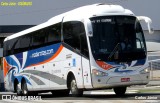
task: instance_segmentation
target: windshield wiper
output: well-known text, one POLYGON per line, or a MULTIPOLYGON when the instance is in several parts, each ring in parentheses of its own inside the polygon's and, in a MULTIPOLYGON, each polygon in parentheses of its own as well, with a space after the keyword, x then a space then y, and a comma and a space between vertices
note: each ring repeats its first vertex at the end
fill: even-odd
POLYGON ((111 58, 116 52, 120 44, 121 43, 117 43, 117 44, 114 48, 112 52, 110 54, 108 58, 108 59, 112 59, 111 58))

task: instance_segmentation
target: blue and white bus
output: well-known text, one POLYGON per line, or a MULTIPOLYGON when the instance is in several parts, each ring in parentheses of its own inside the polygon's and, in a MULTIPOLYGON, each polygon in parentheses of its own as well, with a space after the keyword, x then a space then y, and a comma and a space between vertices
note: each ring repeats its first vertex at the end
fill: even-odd
POLYGON ((146 45, 144 35, 139 21, 144 20, 147 24, 150 34, 153 30, 150 28, 151 20, 150 18, 142 16, 135 16, 132 11, 123 8, 122 6, 109 4, 94 4, 81 7, 73 10, 54 17, 44 23, 20 32, 7 37, 4 41, 4 56, 3 60, 4 78, 5 89, 9 91, 17 92, 17 95, 28 95, 51 91, 53 95, 61 94, 68 95, 70 91, 73 96, 82 96, 84 90, 88 90, 109 89, 113 88, 114 92, 118 95, 124 95, 128 86, 135 85, 146 85, 149 81, 149 70, 148 66, 146 45))

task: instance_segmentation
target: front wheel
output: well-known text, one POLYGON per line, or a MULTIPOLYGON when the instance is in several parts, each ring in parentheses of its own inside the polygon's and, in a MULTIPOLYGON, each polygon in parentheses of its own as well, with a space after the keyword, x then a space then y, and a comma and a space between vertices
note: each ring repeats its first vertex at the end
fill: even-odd
POLYGON ((114 91, 117 96, 121 96, 125 95, 125 94, 127 87, 116 87, 115 86, 114 91))
POLYGON ((71 82, 70 83, 70 87, 71 95, 76 97, 84 95, 83 94, 83 90, 82 89, 78 89, 77 84, 75 78, 72 78, 71 82))

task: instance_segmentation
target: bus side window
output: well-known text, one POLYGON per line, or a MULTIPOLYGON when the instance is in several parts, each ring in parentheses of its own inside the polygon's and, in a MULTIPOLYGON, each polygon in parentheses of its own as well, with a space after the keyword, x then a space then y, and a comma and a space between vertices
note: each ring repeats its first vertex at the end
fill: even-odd
POLYGON ((15 38, 8 41, 7 46, 8 44, 8 50, 7 48, 8 51, 9 56, 10 55, 15 54, 19 52, 20 42, 19 44, 19 40, 20 36, 19 38, 15 38))
POLYGON ((12 55, 12 52, 10 51, 14 51, 10 48, 13 47, 14 42, 12 41, 14 40, 10 40, 5 42, 6 48, 6 55, 4 52, 5 56, 12 55))
POLYGON ((72 25, 68 22, 67 22, 63 24, 63 32, 64 42, 71 46, 72 46, 73 40, 72 29, 72 25))
POLYGON ((21 37, 15 39, 16 41, 13 47, 13 54, 16 54, 20 52, 20 41, 21 37))
POLYGON ((33 48, 32 49, 40 47, 42 47, 45 43, 46 38, 45 40, 46 37, 45 32, 43 30, 39 30, 39 31, 34 32, 32 36, 32 46, 33 48))
POLYGON ((22 52, 25 51, 29 50, 30 48, 29 49, 31 41, 31 37, 29 35, 31 34, 24 36, 23 35, 20 41, 20 48, 22 52))
POLYGON ((65 22, 63 25, 63 30, 64 42, 69 45, 77 51, 80 52, 80 34, 82 33, 80 28, 81 24, 81 22, 77 21, 72 21, 68 22, 65 22))
POLYGON ((60 34, 61 30, 60 26, 61 28, 61 23, 59 23, 54 25, 53 25, 46 30, 48 31, 47 34, 48 32, 47 37, 48 35, 47 39, 47 43, 51 44, 51 43, 55 44, 53 43, 57 43, 61 42, 61 32, 60 34))

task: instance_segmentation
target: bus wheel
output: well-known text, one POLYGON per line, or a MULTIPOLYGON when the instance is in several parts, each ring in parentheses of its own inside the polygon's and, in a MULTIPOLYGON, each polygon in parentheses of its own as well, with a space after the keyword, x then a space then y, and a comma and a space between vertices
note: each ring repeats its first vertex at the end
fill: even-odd
POLYGON ((114 91, 117 96, 121 96, 125 95, 126 89, 128 87, 116 87, 115 86, 114 91))
POLYGON ((21 86, 17 81, 16 86, 16 90, 15 90, 17 94, 17 96, 21 96, 22 94, 22 90, 20 88, 21 86))
POLYGON ((83 94, 83 90, 82 89, 78 89, 77 84, 75 78, 72 78, 71 82, 70 83, 70 87, 71 95, 76 97, 84 95, 83 94))
POLYGON ((22 85, 22 93, 25 97, 26 96, 29 94, 28 91, 27 85, 25 80, 23 80, 22 85))

